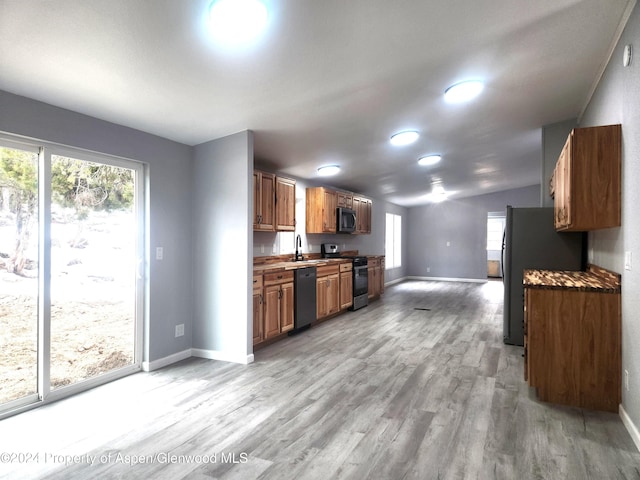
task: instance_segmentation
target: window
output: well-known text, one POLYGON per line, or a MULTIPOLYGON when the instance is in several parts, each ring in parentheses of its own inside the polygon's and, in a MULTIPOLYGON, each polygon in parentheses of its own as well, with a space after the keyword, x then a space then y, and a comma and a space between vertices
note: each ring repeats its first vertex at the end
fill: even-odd
POLYGON ((385 248, 385 269, 388 270, 393 268, 397 268, 401 266, 401 245, 402 241, 401 226, 402 216, 390 213, 386 213, 386 225, 385 248))
POLYGON ((505 226, 505 216, 493 216, 489 215, 487 221, 487 250, 499 251, 502 250, 503 234, 505 226))

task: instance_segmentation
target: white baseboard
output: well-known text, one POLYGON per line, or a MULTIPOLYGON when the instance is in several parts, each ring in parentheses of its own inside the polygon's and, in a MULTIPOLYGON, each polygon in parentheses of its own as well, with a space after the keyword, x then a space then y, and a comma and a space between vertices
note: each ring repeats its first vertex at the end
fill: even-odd
POLYGON ((408 277, 402 277, 397 279, 391 280, 389 282, 385 282, 385 287, 388 287, 404 281, 408 279, 408 277))
POLYGON ((639 452, 640 450, 640 431, 636 425, 633 422, 621 404, 619 407, 619 414, 624 424, 636 446, 639 452))
POLYGON ((413 276, 409 276, 405 279, 412 280, 422 280, 435 281, 458 282, 481 283, 485 283, 489 280, 485 279, 477 279, 461 278, 439 277, 433 277, 413 276))
POLYGON ((245 355, 241 355, 231 354, 224 352, 213 350, 197 349, 193 348, 195 349, 191 349, 192 355, 196 357, 208 359, 217 360, 234 363, 245 364, 253 363, 254 359, 254 354, 245 355))
POLYGON ((148 372, 156 370, 177 362, 191 357, 192 353, 191 349, 186 349, 186 350, 149 362, 143 362, 142 367, 143 371, 148 372))

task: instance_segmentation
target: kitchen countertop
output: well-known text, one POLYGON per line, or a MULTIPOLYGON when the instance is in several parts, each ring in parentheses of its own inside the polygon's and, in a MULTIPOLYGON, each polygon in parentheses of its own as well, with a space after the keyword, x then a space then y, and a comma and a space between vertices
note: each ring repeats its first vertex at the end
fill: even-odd
POLYGON ((594 266, 590 266, 587 271, 562 271, 540 270, 524 270, 523 283, 526 288, 547 289, 558 289, 608 293, 620 293, 621 289, 620 284, 620 275, 594 266))
POLYGON ((295 270, 301 268, 313 266, 318 267, 334 264, 347 263, 351 262, 351 259, 343 258, 328 258, 324 259, 315 259, 299 261, 286 261, 268 264, 258 265, 254 265, 253 270, 255 274, 260 274, 291 270, 295 270))

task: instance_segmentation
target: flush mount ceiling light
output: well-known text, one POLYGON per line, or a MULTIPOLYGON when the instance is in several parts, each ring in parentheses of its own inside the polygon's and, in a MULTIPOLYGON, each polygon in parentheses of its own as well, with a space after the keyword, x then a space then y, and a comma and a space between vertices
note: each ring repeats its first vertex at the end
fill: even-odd
POLYGON ((336 174, 340 172, 340 167, 337 165, 328 165, 326 166, 318 167, 317 172, 319 176, 331 176, 336 174))
POLYGON ((446 89, 444 96, 446 101, 449 103, 460 103, 468 101, 476 97, 482 92, 484 85, 481 81, 475 80, 466 81, 455 84, 446 89))
POLYGON ((397 146, 401 146, 408 145, 416 141, 419 137, 419 133, 416 131, 404 131, 395 134, 391 136, 390 141, 392 145, 397 146))
POLYGON ((425 166, 429 166, 434 165, 440 162, 442 157, 440 156, 442 155, 433 154, 435 155, 429 155, 419 158, 418 163, 420 165, 425 166))
POLYGON ((210 26, 212 33, 219 41, 232 44, 238 44, 247 42, 258 36, 266 26, 268 18, 267 8, 261 0, 215 0, 210 4, 209 11, 210 26))

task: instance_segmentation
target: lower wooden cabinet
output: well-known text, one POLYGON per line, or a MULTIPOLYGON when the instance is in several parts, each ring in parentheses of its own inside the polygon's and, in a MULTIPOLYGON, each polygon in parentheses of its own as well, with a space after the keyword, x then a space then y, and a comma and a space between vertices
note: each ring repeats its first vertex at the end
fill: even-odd
POLYGON ((559 288, 555 287, 533 288, 525 285, 525 351, 525 378, 531 386, 537 389, 538 398, 543 401, 590 409, 617 412, 621 401, 621 312, 619 291, 608 291, 586 290, 582 288, 559 288))
POLYGON ((378 257, 368 258, 368 298, 371 299, 380 296, 384 291, 384 260, 378 257))
POLYGON ((279 273, 264 274, 264 340, 269 339, 294 328, 294 293, 293 272, 277 272, 279 273))
POLYGON ((253 278, 253 345, 258 344, 264 340, 264 331, 263 308, 264 303, 263 298, 263 275, 254 275, 253 278))
POLYGON ((340 309, 343 310, 353 306, 353 268, 352 263, 345 263, 340 265, 340 309))
POLYGON ((316 318, 319 319, 331 315, 340 311, 340 280, 339 265, 317 267, 316 292, 316 306, 317 304, 316 318))

